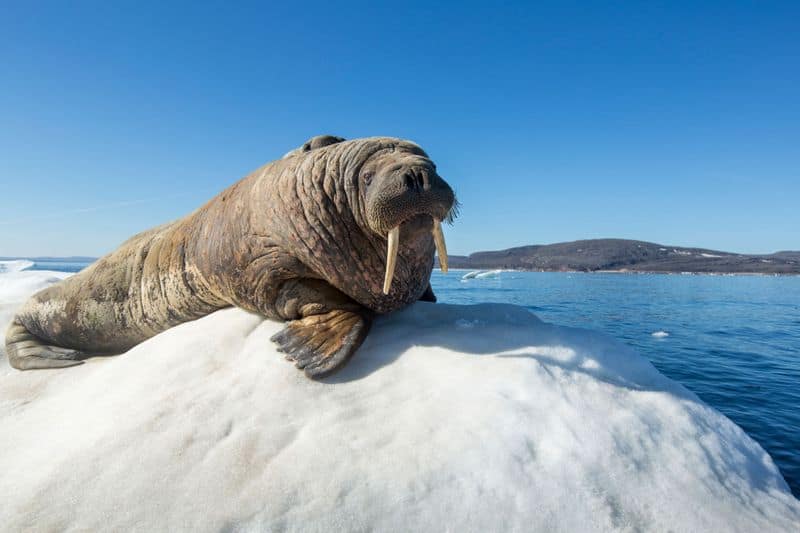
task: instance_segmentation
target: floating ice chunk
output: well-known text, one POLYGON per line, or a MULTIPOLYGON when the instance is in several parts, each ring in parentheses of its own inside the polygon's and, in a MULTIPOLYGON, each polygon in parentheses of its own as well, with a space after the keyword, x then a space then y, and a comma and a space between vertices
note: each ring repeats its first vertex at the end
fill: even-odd
POLYGON ((651 336, 658 338, 664 338, 669 336, 669 333, 665 331, 660 330, 652 333, 651 332, 651 336))
MULTIPOLYGON (((16 309, 34 293, 72 275, 67 273, 46 271, 15 270, 11 272, 0 273, 0 340, 4 334, 6 328, 12 319, 16 309)), ((4 349, 0 341, 0 354, 4 349)), ((3 359, 0 363, 1 367, 6 364, 3 359)), ((0 391, 3 385, 0 381, 0 391)))
POLYGON ((480 279, 499 276, 498 275, 504 271, 501 269, 497 269, 493 270, 478 270, 469 272, 461 277, 462 281, 466 280, 475 279, 480 279))
POLYGON ((467 272, 469 273, 463 275, 461 279, 463 280, 467 280, 475 278, 476 276, 482 272, 483 271, 477 270, 479 271, 475 271, 467 272))
POLYGON ((35 271, 19 270, 0 274, 0 305, 14 303, 19 303, 25 300, 35 292, 42 289, 71 275, 67 273, 48 271, 35 271))
POLYGON ((10 260, 6 261, 0 261, 0 274, 8 273, 13 272, 18 272, 24 270, 33 266, 34 262, 27 260, 10 260))

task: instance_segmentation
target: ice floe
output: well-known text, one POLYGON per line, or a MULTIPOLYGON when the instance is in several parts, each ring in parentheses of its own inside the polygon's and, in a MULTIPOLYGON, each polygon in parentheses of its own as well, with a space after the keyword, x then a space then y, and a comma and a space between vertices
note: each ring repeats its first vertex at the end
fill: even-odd
POLYGON ((34 265, 34 262, 29 260, 5 260, 0 262, 0 274, 3 274, 11 272, 18 272, 29 268, 34 265))
POLYGON ((504 272, 502 269, 496 269, 492 270, 478 270, 469 272, 463 275, 461 279, 463 281, 474 279, 478 279, 491 278, 497 277, 504 272))
MULTIPOLYGON (((283 326, 238 309, 227 309, 163 333, 120 356, 94 359, 79 367, 59 371, 17 372, 0 358, 0 525, 9 531, 582 531, 796 531, 800 508, 768 454, 736 425, 664 375, 631 349, 599 333, 545 324, 521 307, 492 304, 464 306, 421 303, 377 320, 364 346, 340 373, 323 382, 309 381, 278 354, 268 338, 283 326)), ((27 292, 58 279, 51 273, 33 273, 39 284, 25 281, 27 292)), ((0 299, 7 307, 22 294, 6 288, 0 299)))

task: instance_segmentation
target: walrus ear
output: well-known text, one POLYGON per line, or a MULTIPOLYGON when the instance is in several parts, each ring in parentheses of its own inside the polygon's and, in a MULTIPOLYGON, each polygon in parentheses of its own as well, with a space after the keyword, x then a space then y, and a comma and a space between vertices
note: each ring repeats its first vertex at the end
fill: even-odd
POLYGON ((311 138, 299 147, 288 152, 282 157, 284 159, 308 152, 320 148, 345 141, 345 139, 341 137, 328 135, 319 135, 311 138))
POLYGON ((286 359, 295 363, 296 367, 304 370, 305 375, 312 379, 319 379, 332 373, 344 365, 360 346, 368 334, 372 320, 364 314, 345 310, 335 310, 325 314, 307 316, 301 319, 290 321, 285 328, 270 339, 278 345, 278 351, 286 354, 286 359))
POLYGON ((319 135, 311 138, 302 145, 301 150, 302 152, 306 152, 341 142, 345 141, 345 139, 341 137, 329 135, 319 135))

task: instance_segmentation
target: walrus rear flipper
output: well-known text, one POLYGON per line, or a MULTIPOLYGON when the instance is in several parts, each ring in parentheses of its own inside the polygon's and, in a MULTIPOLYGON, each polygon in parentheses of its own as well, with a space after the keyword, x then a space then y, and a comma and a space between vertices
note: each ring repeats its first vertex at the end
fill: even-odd
POLYGON ((325 314, 313 315, 289 322, 286 327, 270 339, 278 345, 278 351, 285 353, 287 360, 295 362, 296 368, 303 369, 306 376, 313 379, 319 379, 332 373, 344 364, 360 346, 366 337, 371 325, 371 319, 363 314, 353 311, 335 310, 325 314))
POLYGON ((15 368, 21 370, 57 368, 69 367, 83 364, 82 360, 76 359, 82 354, 78 351, 60 347, 47 345, 27 330, 27 329, 16 317, 6 332, 6 352, 10 365, 15 368))

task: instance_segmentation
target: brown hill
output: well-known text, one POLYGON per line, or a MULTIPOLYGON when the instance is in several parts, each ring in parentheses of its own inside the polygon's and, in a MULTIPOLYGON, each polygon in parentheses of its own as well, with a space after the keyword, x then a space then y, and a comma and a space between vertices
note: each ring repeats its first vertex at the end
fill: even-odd
POLYGON ((553 271, 597 271, 602 270, 663 272, 800 274, 800 251, 784 251, 768 255, 748 255, 705 249, 664 245, 642 241, 619 239, 591 239, 545 245, 531 245, 496 251, 483 251, 464 256, 450 256, 449 261, 453 268, 488 269, 511 269, 553 271))

